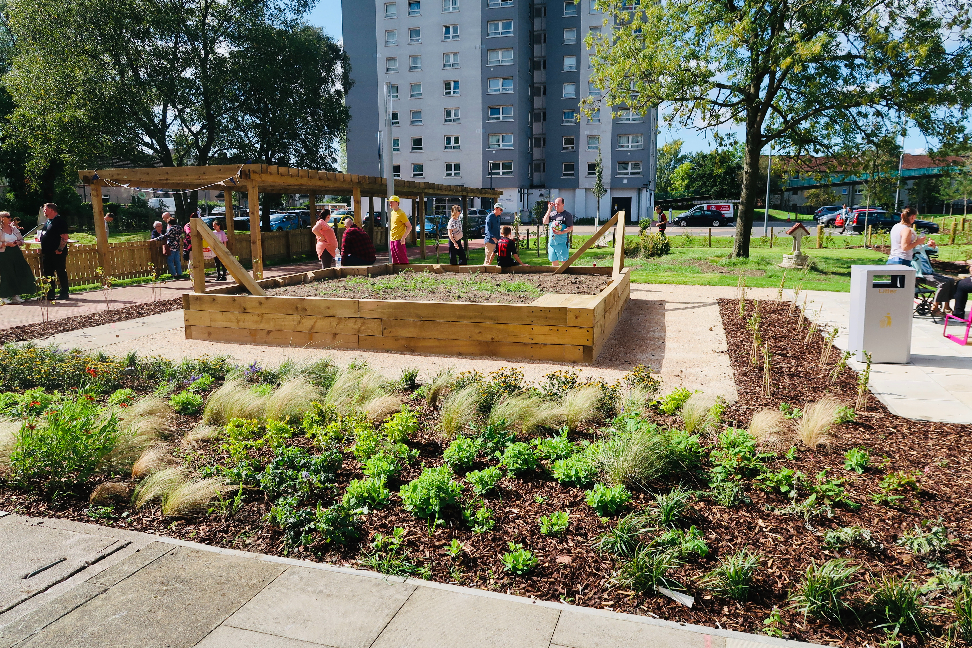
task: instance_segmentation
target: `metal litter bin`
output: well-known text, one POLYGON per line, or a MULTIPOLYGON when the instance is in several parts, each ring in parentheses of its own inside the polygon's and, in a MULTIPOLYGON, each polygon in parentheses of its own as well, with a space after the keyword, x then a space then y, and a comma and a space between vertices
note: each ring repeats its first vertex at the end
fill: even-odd
POLYGON ((851 282, 849 336, 849 349, 858 361, 865 361, 863 351, 868 351, 874 363, 908 363, 910 359, 915 280, 916 272, 913 268, 897 265, 856 265, 851 267, 851 282))

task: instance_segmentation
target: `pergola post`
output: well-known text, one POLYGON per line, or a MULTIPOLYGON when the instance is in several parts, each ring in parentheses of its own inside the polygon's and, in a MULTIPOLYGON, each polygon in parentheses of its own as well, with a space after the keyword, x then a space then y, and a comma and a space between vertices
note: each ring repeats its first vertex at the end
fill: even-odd
POLYGON ((420 231, 420 247, 421 257, 424 261, 427 257, 426 252, 426 225, 425 202, 425 194, 420 194, 418 200, 418 205, 417 207, 419 215, 418 219, 420 231))
POLYGON ((250 235, 252 262, 252 274, 255 280, 261 280, 263 276, 262 241, 260 226, 259 189, 257 183, 251 181, 248 185, 248 202, 250 222, 250 235))
POLYGON ((416 204, 418 201, 418 197, 412 197, 413 227, 409 235, 409 244, 414 246, 417 242, 418 230, 417 232, 418 214, 418 208, 416 204))
POLYGON ((352 196, 353 208, 352 206, 355 222, 359 227, 362 225, 362 199, 360 186, 356 185, 352 187, 353 198, 352 196))
POLYGON ((233 195, 231 189, 224 189, 225 223, 225 230, 227 237, 227 249, 235 254, 235 227, 233 207, 233 195))
POLYGON ((193 291, 198 294, 205 293, 205 262, 202 249, 203 243, 198 227, 201 220, 200 218, 190 218, 190 234, 191 248, 190 252, 191 270, 190 272, 193 285, 193 291))
POLYGON ((104 220, 104 209, 102 191, 102 186, 105 186, 100 182, 95 182, 90 185, 94 223, 94 227, 96 236, 99 264, 105 277, 111 276, 107 231, 104 220))
POLYGON ((374 244, 374 230, 375 232, 374 222, 376 217, 374 207, 374 196, 368 195, 368 234, 374 244))
POLYGON ((316 193, 312 191, 309 194, 308 206, 310 223, 313 227, 317 219, 316 193))
POLYGON ((463 219, 463 247, 468 259, 468 217, 468 209, 466 197, 459 197, 463 219))

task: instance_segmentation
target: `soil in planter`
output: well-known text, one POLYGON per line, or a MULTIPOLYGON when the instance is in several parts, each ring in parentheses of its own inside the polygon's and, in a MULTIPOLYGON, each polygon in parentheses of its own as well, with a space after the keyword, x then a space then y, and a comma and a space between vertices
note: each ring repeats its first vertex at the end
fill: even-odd
POLYGON ((612 277, 593 275, 510 274, 477 273, 440 275, 426 272, 403 272, 398 274, 376 277, 350 277, 269 289, 266 294, 274 296, 325 297, 329 298, 488 303, 527 304, 548 293, 587 295, 596 295, 611 283, 612 277))

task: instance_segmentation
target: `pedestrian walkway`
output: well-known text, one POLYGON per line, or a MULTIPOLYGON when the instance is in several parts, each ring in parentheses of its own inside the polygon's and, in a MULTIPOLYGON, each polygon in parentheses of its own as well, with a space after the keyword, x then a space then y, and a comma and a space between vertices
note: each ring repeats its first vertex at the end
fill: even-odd
POLYGON ((626 648, 636 646, 659 648, 759 648, 765 646, 811 646, 767 637, 579 607, 308 562, 241 552, 64 520, 31 518, 0 514, 0 648, 192 648, 461 648, 626 648))
MULTIPOLYGON (((963 347, 943 337, 944 326, 941 320, 924 317, 914 317, 910 364, 872 364, 869 384, 872 392, 895 414, 909 419, 961 424, 972 424, 972 345, 963 347)), ((848 348, 849 332, 850 294, 813 291, 805 291, 808 298, 808 316, 820 326, 830 329, 836 326, 840 330, 834 344, 843 351, 848 348)), ((848 365, 857 371, 864 369, 863 363, 851 360, 848 365)))

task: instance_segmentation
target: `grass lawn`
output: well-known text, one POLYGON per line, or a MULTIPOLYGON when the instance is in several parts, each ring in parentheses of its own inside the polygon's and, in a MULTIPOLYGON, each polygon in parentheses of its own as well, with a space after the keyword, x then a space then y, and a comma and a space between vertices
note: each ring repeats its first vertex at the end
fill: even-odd
MULTIPOLYGON (((139 241, 149 240, 149 232, 138 232, 136 233, 114 233, 109 236, 109 243, 113 243, 139 241)), ((81 232, 72 234, 71 238, 79 244, 96 244, 97 240, 94 234, 81 232)))

